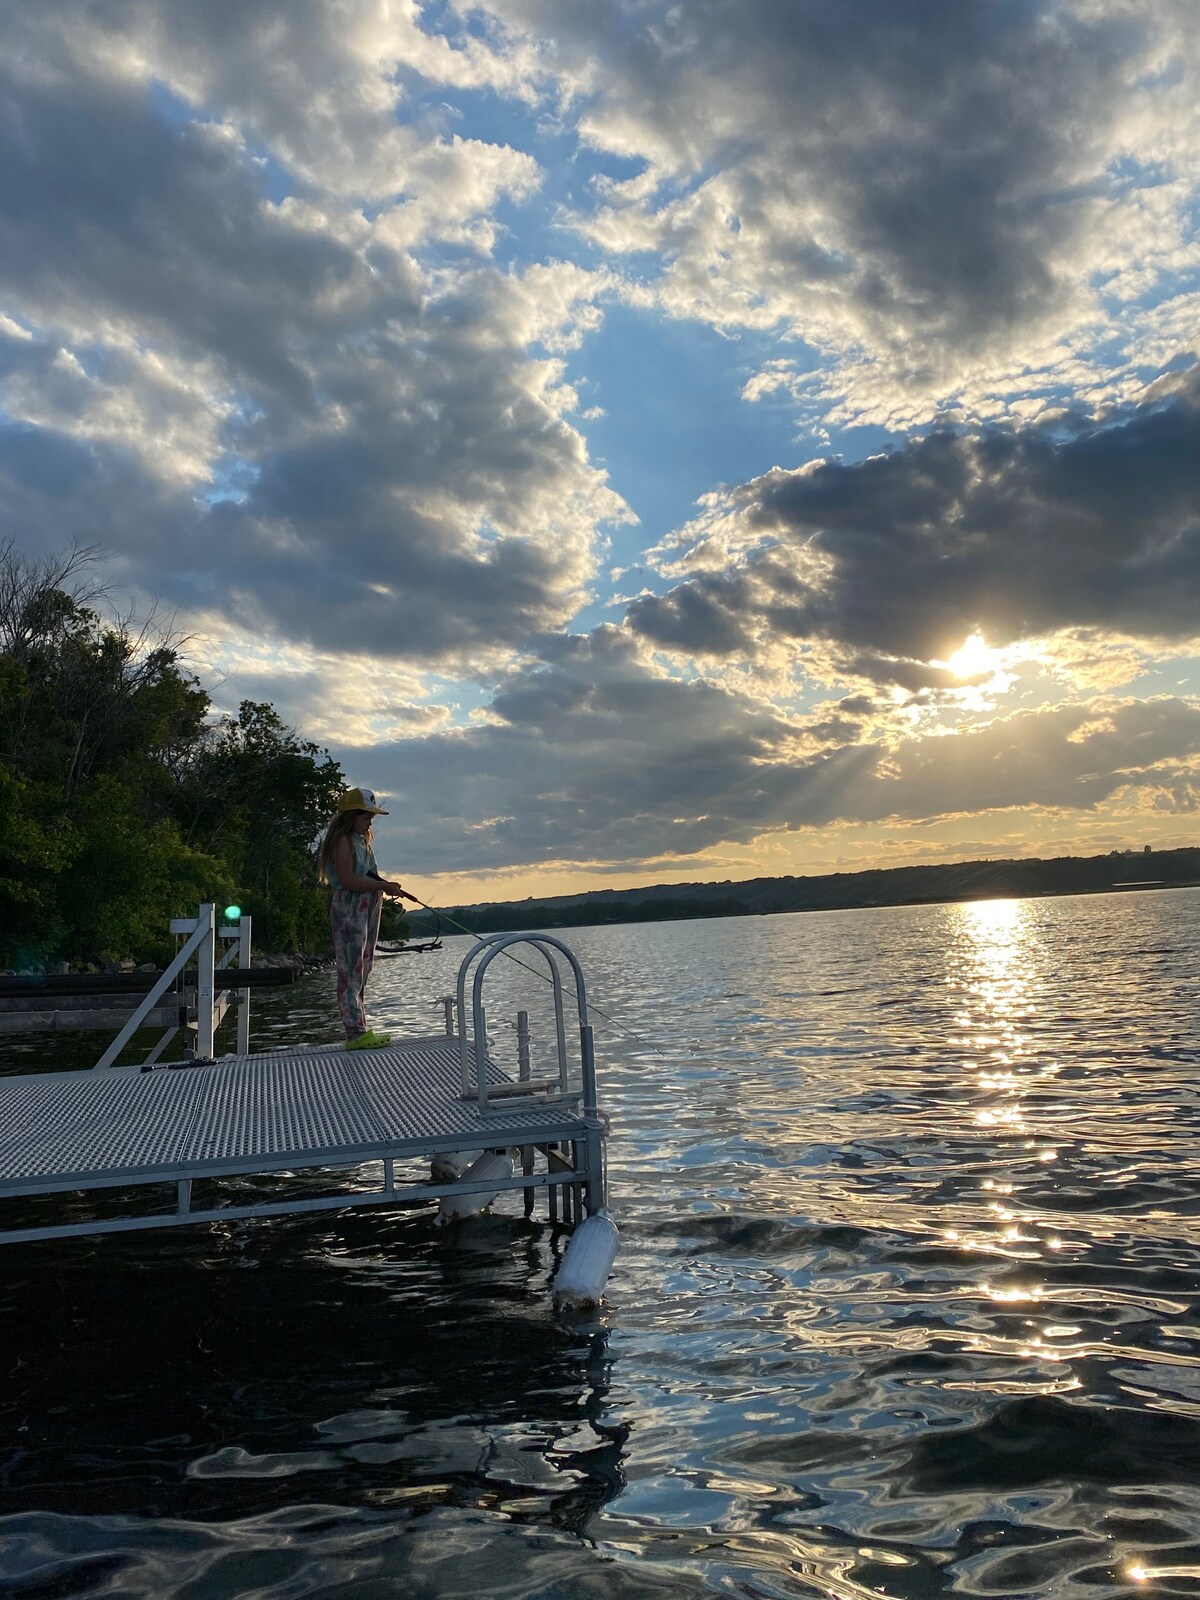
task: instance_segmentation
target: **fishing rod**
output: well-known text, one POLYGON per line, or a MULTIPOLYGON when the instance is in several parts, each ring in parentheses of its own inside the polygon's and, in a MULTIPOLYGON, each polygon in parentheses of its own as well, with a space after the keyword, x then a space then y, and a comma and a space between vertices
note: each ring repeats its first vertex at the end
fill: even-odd
MULTIPOLYGON (((420 906, 439 920, 443 919, 474 939, 479 940, 481 936, 469 927, 443 910, 439 911, 407 892, 403 892, 403 897, 420 906)), ((589 1003, 589 1011, 601 1017, 645 1047, 661 1055, 665 1053, 593 1003, 589 1003)), ((516 956, 506 947, 502 947, 500 952, 525 970, 546 983, 552 983, 552 979, 516 956)))

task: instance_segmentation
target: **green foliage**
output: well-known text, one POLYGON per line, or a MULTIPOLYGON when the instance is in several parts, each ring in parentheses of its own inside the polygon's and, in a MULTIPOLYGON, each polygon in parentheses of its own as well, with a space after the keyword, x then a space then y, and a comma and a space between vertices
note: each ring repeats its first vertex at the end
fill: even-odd
MULTIPOLYGON (((57 949, 63 938, 64 924, 58 912, 55 884, 69 870, 77 850, 77 835, 69 823, 55 821, 43 786, 34 783, 0 762, 0 963, 28 964, 57 949)), ((10 704, 0 692, 0 718, 10 704)))
POLYGON ((255 919, 255 941, 260 947, 306 951, 324 949, 328 942, 328 893, 317 884, 313 851, 344 787, 343 773, 329 755, 288 728, 269 704, 244 701, 235 717, 222 719, 208 739, 198 745, 178 797, 188 821, 188 837, 229 863, 238 887, 239 904, 255 919))
POLYGON ((137 795, 112 774, 102 774, 76 795, 71 810, 79 850, 70 875, 70 891, 61 897, 68 932, 60 953, 74 959, 111 958, 128 954, 140 959, 164 959, 172 947, 167 925, 169 916, 191 913, 201 900, 225 898, 232 889, 233 877, 224 861, 186 845, 175 822, 167 816, 152 817, 137 795))
POLYGON ((176 646, 105 620, 61 584, 84 564, 89 553, 75 551, 57 564, 23 562, 9 546, 0 548, 0 966, 22 965, 58 956, 73 960, 160 959, 168 952, 168 917, 191 914, 201 899, 237 900, 254 916, 257 947, 319 951, 328 947, 328 895, 317 883, 314 846, 345 782, 335 761, 287 727, 270 705, 244 702, 235 717, 213 722, 209 695, 182 665, 176 646))

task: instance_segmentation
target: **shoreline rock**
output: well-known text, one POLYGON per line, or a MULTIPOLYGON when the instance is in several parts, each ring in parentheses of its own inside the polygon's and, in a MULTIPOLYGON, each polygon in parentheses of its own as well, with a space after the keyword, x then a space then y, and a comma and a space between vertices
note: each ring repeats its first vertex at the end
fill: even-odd
POLYGON ((251 960, 251 968, 260 968, 292 969, 302 972, 320 970, 333 966, 334 961, 332 956, 322 956, 293 953, 253 953, 251 960))
MULTIPOLYGON (((17 968, 0 969, 0 976, 12 977, 16 976, 29 977, 136 973, 150 975, 160 972, 162 968, 154 963, 135 964, 131 959, 125 958, 119 961, 68 962, 60 959, 26 963, 17 968)), ((312 955, 296 953, 271 953, 261 954, 254 952, 251 959, 252 968, 287 968, 302 972, 321 970, 332 967, 334 963, 333 955, 312 955)))

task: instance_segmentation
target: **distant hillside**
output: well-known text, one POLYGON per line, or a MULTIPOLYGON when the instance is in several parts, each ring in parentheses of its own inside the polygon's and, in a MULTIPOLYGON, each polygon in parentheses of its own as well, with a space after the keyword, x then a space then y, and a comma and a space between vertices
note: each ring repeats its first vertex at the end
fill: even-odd
MULTIPOLYGON (((667 884, 452 908, 452 913, 478 932, 886 906, 1015 897, 1021 898, 1200 885, 1200 847, 1172 851, 1123 853, 1083 858, 986 860, 940 865, 905 867, 807 877, 767 877, 738 882, 667 884)), ((414 933, 430 926, 427 918, 411 917, 414 933)))

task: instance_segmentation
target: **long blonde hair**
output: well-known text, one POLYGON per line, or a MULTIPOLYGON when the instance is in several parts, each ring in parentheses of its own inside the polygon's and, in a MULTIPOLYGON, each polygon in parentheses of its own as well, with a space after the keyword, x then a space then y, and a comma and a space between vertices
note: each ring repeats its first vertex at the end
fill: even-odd
MULTIPOLYGON (((336 814, 329 823, 318 852, 318 878, 323 885, 330 882, 328 871, 336 845, 344 838, 348 838, 353 834, 355 822, 360 813, 357 809, 336 814)), ((369 827, 364 837, 369 844, 371 839, 371 828, 369 827)))

